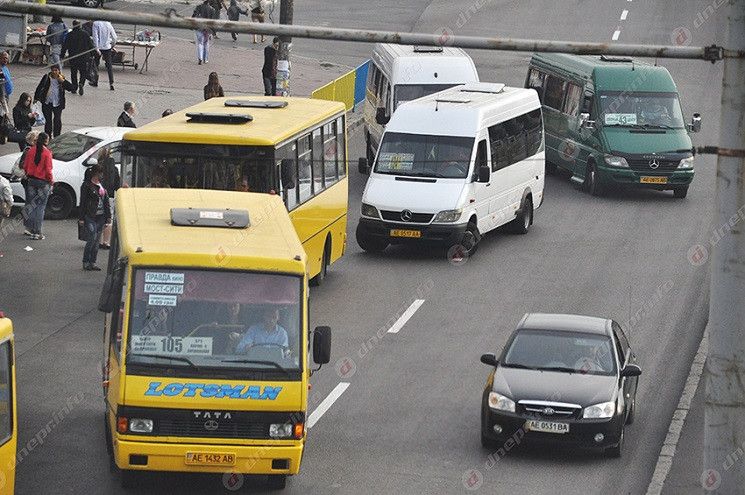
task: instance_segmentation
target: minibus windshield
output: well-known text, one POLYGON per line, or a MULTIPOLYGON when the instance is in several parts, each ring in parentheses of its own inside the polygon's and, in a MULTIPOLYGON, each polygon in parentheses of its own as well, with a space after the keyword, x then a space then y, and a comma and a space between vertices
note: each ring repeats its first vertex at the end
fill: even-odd
POLYGON ((299 276, 219 270, 169 269, 159 268, 140 268, 135 271, 129 326, 127 364, 150 367, 211 369, 297 371, 301 369, 301 280, 299 276))
POLYGON ((390 132, 386 132, 383 137, 380 149, 376 159, 375 173, 405 176, 449 178, 467 178, 469 170, 474 142, 474 138, 470 137, 439 136, 390 132))
POLYGON ((455 82, 450 84, 399 84, 394 87, 394 110, 402 103, 413 100, 439 92, 457 85, 455 82))
POLYGON ((641 92, 604 92, 599 94, 602 126, 617 126, 637 128, 671 128, 680 129, 684 128, 684 121, 677 93, 641 92))

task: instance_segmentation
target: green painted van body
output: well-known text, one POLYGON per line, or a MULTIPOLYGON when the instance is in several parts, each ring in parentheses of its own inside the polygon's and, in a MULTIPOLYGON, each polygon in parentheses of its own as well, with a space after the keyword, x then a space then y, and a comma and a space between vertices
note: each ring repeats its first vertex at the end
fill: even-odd
POLYGON ((586 183, 588 172, 594 168, 598 184, 605 187, 610 184, 674 190, 684 196, 694 176, 692 156, 694 152, 688 129, 679 106, 677 87, 666 68, 628 59, 560 54, 535 54, 531 60, 526 86, 537 90, 543 106, 547 164, 571 171, 573 182, 586 183), (614 111, 614 107, 633 106, 638 99, 635 108, 641 108, 659 97, 675 110, 673 118, 666 114, 666 122, 675 122, 668 128, 639 124, 638 117, 631 114, 604 112, 604 107, 614 111), (593 125, 583 125, 583 113, 588 114, 593 125), (625 159, 625 165, 619 165, 618 157, 625 159), (558 85, 564 94, 559 96, 558 85))

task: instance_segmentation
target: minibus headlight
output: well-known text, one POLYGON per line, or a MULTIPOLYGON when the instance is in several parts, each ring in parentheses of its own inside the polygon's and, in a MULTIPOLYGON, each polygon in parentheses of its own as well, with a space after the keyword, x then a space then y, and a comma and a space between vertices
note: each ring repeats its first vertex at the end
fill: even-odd
POLYGON ((134 433, 152 433, 153 429, 153 420, 149 419, 137 418, 133 418, 129 420, 129 430, 134 433))
POLYGON ((614 415, 615 409, 615 402, 611 401, 597 404, 586 407, 583 412, 583 418, 588 419, 597 419, 610 418, 614 415))
POLYGON ((491 409, 500 410, 510 412, 515 412, 515 402, 511 399, 495 392, 490 392, 488 398, 488 404, 491 409))
POLYGON ((695 157, 692 156, 681 159, 678 166, 679 169, 692 169, 694 164, 694 158, 695 157))
POLYGON ((293 434, 293 424, 289 423, 283 424, 270 424, 269 432, 270 438, 290 438, 293 434))
POLYGON ((368 204, 362 203, 361 206, 361 212, 362 216, 370 217, 379 218, 379 216, 377 208, 373 206, 368 204))
POLYGON ((440 211, 434 218, 433 222, 440 223, 451 223, 455 222, 459 220, 462 213, 461 209, 456 210, 448 210, 440 211))
POLYGON ((605 155, 604 160, 606 164, 613 167, 622 168, 629 168, 628 163, 625 158, 611 155, 605 155))

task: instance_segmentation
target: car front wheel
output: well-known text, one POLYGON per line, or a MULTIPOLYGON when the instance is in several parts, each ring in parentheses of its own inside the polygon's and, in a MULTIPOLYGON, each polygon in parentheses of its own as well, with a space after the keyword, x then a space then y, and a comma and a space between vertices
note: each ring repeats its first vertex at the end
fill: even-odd
POLYGON ((46 210, 45 212, 46 218, 54 220, 61 220, 67 218, 70 214, 74 205, 73 204, 73 196, 67 187, 63 186, 57 186, 52 191, 48 199, 46 210))

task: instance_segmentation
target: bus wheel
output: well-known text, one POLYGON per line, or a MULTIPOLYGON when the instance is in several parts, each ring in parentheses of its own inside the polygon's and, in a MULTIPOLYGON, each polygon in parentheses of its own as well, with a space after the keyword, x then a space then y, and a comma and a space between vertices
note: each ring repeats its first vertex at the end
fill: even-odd
POLYGON ((603 192, 602 187, 598 180, 597 174, 597 170, 594 163, 589 163, 585 178, 585 190, 593 196, 601 196, 603 192))
POLYGON ((673 193, 675 198, 677 198, 681 199, 686 198, 689 186, 680 186, 682 187, 677 187, 673 189, 673 193))
POLYGON ((524 199, 519 212, 515 219, 510 222, 509 229, 513 234, 525 234, 528 232, 529 228, 533 221, 533 205, 531 197, 528 196, 524 199))
POLYGON ((384 240, 376 239, 368 236, 360 231, 359 225, 356 232, 356 240, 358 244, 364 251, 374 253, 379 253, 385 250, 388 246, 388 242, 384 240))
POLYGON ((286 486, 287 480, 287 476, 283 474, 279 475, 268 475, 267 486, 269 490, 283 490, 286 486))
POLYGON ((330 242, 328 238, 325 244, 321 262, 321 267, 319 273, 314 277, 310 281, 310 285, 315 286, 320 286, 324 281, 327 275, 328 268, 330 257, 330 242))

